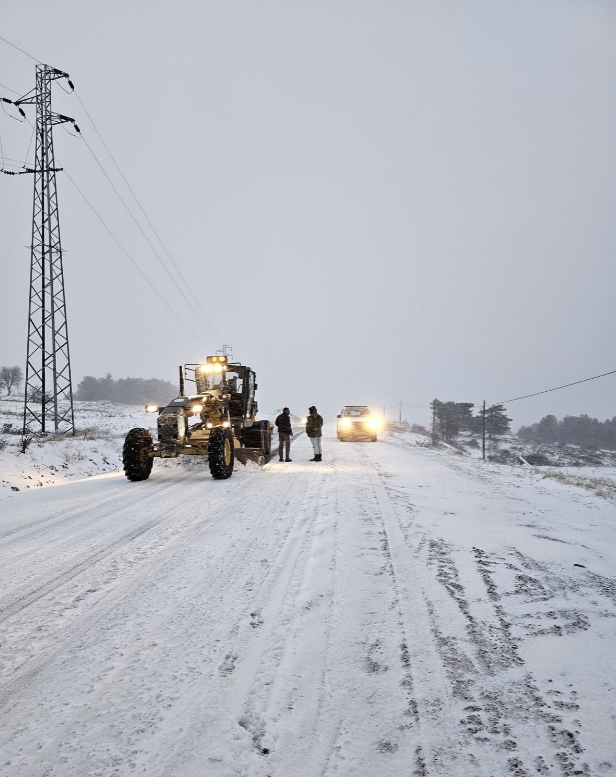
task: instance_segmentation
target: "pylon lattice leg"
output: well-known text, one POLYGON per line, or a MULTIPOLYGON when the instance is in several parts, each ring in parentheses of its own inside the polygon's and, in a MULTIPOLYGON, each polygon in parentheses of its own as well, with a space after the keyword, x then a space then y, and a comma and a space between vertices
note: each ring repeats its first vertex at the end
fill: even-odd
POLYGON ((51 82, 67 75, 46 65, 38 64, 36 68, 36 158, 34 178, 34 194, 27 355, 23 433, 27 435, 43 435, 53 431, 74 433, 74 415, 69 346, 63 271, 63 259, 61 242, 52 126, 68 118, 51 112, 51 82))

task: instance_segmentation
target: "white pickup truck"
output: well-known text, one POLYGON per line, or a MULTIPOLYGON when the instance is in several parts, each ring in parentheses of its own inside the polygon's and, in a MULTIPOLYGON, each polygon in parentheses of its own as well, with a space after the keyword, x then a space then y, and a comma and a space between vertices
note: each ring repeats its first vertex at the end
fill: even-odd
POLYGON ((345 406, 337 417, 337 436, 340 441, 363 440, 376 441, 378 430, 381 426, 381 422, 379 418, 371 413, 368 406, 345 406))

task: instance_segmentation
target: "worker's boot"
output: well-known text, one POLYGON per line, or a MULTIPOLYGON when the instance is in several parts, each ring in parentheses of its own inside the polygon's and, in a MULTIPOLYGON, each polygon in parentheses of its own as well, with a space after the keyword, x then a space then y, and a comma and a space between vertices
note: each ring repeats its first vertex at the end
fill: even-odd
POLYGON ((320 462, 322 461, 322 454, 316 454, 315 459, 315 461, 320 462))
POLYGON ((311 462, 315 462, 319 461, 319 455, 315 453, 314 457, 311 459, 310 460, 311 462))
POLYGON ((293 461, 289 458, 288 458, 284 460, 286 461, 284 462, 291 462, 293 461))

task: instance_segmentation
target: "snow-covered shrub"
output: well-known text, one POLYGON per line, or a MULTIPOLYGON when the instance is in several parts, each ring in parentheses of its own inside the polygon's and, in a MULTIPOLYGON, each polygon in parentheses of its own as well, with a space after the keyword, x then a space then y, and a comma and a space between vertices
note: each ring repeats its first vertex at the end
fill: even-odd
POLYGON ((589 490, 599 497, 611 499, 616 499, 616 482, 608 478, 602 478, 574 475, 569 474, 556 470, 549 470, 541 473, 543 478, 556 480, 558 482, 569 485, 574 485, 589 490))
POLYGON ((68 465, 83 461, 86 457, 82 451, 74 444, 68 444, 61 453, 63 463, 68 465))

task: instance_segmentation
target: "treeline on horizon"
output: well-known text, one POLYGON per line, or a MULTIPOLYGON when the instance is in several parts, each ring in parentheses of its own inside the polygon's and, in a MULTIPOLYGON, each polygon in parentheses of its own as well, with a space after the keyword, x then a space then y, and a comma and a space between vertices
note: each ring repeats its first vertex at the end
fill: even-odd
POLYGON ((529 426, 523 426, 518 430, 517 435, 522 441, 527 442, 551 444, 557 443, 577 445, 583 447, 595 449, 616 450, 616 417, 602 422, 585 414, 578 416, 566 416, 560 421, 553 415, 547 415, 538 422, 529 426))
POLYGON ((143 404, 150 403, 165 404, 178 394, 177 386, 168 381, 159 379, 127 378, 113 379, 110 373, 101 379, 91 376, 85 376, 78 385, 74 395, 76 400, 89 401, 106 400, 122 404, 143 404))

